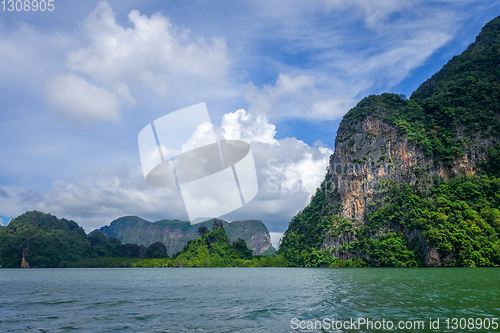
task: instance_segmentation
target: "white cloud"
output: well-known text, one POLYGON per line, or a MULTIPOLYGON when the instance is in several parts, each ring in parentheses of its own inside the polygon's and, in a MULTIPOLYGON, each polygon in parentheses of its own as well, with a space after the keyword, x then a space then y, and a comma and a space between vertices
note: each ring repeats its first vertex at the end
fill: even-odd
POLYGON ((192 37, 189 31, 175 26, 169 20, 158 12, 150 17, 141 14, 136 10, 132 10, 128 17, 132 27, 125 28, 117 24, 114 13, 107 2, 101 2, 87 18, 83 25, 91 43, 88 47, 69 53, 68 62, 68 67, 99 79, 105 82, 114 81, 136 84, 144 83, 158 87, 160 91, 167 90, 187 78, 179 77, 183 75, 211 80, 223 78, 226 73, 229 62, 226 55, 226 45, 224 40, 215 38, 209 43, 200 38, 192 37))
POLYGON ((321 89, 316 87, 316 82, 315 78, 307 75, 293 75, 280 73, 274 85, 265 85, 261 88, 256 87, 252 82, 245 86, 245 99, 249 104, 249 111, 253 113, 262 113, 267 114, 274 118, 301 118, 331 120, 341 118, 355 103, 354 99, 348 97, 353 94, 352 92, 346 97, 341 95, 333 98, 321 89))
MULTIPOLYGON (((313 153, 307 152, 302 159, 294 163, 287 163, 283 165, 277 170, 286 176, 285 177, 282 183, 283 190, 293 191, 300 186, 304 192, 305 191, 311 195, 314 194, 318 186, 324 177, 325 169, 325 159, 318 159, 313 157, 313 153)), ((327 157, 331 155, 333 151, 327 148, 320 147, 318 150, 320 156, 327 157)))
POLYGON ((213 143, 215 139, 214 134, 213 128, 213 124, 205 122, 197 126, 196 129, 192 135, 182 146, 181 151, 175 153, 185 152, 194 149, 201 147, 207 144, 213 143))
POLYGON ((3 225, 4 220, 1 218, 0 219, 0 226, 4 226, 3 225))
POLYGON ((355 103, 354 99, 338 97, 326 100, 321 100, 313 103, 310 108, 311 113, 318 118, 323 119, 340 119, 346 112, 348 110, 353 107, 355 103))
POLYGON ((289 215, 297 209, 293 203, 297 199, 304 207, 324 177, 329 156, 334 152, 330 149, 323 147, 312 147, 295 138, 288 138, 280 140, 275 139, 275 125, 269 123, 265 115, 260 114, 256 116, 246 113, 243 109, 224 115, 222 121, 223 136, 227 139, 237 139, 246 141, 251 144, 256 163, 259 182, 259 193, 252 205, 258 206, 267 214, 271 213, 289 215), (286 200, 290 200, 288 208, 286 200), (267 206, 267 200, 272 203, 267 206))
POLYGON ((437 1, 433 6, 422 0, 401 1, 393 0, 325 0, 321 2, 309 3, 296 0, 292 6, 260 2, 266 9, 262 16, 273 21, 268 24, 268 28, 274 31, 273 42, 276 47, 284 48, 289 55, 270 59, 270 68, 280 71, 275 83, 256 86, 252 83, 246 84, 244 95, 251 113, 262 112, 272 118, 302 118, 316 120, 332 120, 339 119, 362 98, 370 94, 386 92, 409 77, 412 71, 421 66, 442 47, 451 41, 461 26, 465 15, 460 9, 467 1, 452 6, 444 1, 437 1))
MULTIPOLYGON (((156 92, 156 98, 163 100, 170 98, 169 102, 177 103, 181 100, 191 99, 195 96, 229 94, 234 95, 235 92, 227 89, 226 77, 229 65, 225 41, 219 38, 214 38, 208 42, 202 38, 191 34, 189 30, 175 26, 168 18, 159 13, 149 16, 142 15, 136 10, 131 10, 128 17, 131 27, 123 27, 116 22, 115 14, 107 2, 100 2, 83 23, 83 29, 89 41, 86 47, 67 52, 66 67, 73 73, 50 78, 45 88, 47 104, 60 116, 76 126, 87 126, 99 122, 118 122, 120 118, 120 111, 123 107, 132 108, 137 104, 137 98, 145 97, 150 99, 151 91, 156 92)), ((17 47, 10 53, 17 54, 27 49, 32 53, 32 49, 23 43, 19 45, 11 41, 17 47)), ((15 64, 15 56, 0 50, 0 56, 15 64)), ((47 37, 42 40, 51 40, 47 37)))
POLYGON ((242 140, 248 142, 259 142, 271 144, 278 143, 274 138, 276 133, 276 129, 275 125, 268 123, 267 117, 261 113, 255 116, 248 114, 242 108, 233 113, 228 113, 223 116, 221 123, 221 127, 223 131, 223 137, 227 140, 242 140))
POLYGON ((76 179, 69 183, 59 180, 55 181, 49 190, 45 193, 34 193, 18 192, 18 206, 23 211, 34 209, 74 220, 85 228, 87 232, 108 224, 113 220, 121 216, 135 215, 152 220, 164 218, 184 218, 185 212, 181 198, 177 189, 160 188, 152 187, 145 183, 141 170, 133 169, 127 166, 121 167, 105 167, 101 168, 89 176, 76 179))
POLYGON ((97 87, 74 75, 70 74, 57 76, 46 84, 47 104, 60 116, 77 126, 87 126, 99 121, 112 122, 118 122, 120 106, 116 95, 103 88, 97 87))
POLYGON ((225 216, 229 220, 256 218, 265 222, 271 232, 284 232, 290 220, 297 212, 305 207, 324 177, 329 157, 332 153, 330 149, 322 147, 312 147, 295 138, 275 139, 274 125, 268 122, 264 116, 256 117, 241 110, 223 116, 223 130, 231 133, 231 137, 247 140, 251 145, 256 165, 259 187, 259 192, 253 200, 238 210, 225 216), (255 130, 256 123, 260 129, 267 129, 264 135, 255 130))

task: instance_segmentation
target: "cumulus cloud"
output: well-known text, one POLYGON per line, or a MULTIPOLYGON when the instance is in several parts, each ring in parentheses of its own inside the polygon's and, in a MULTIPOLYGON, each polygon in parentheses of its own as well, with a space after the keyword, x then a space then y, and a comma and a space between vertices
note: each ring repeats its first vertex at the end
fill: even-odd
POLYGON ((279 182, 281 193, 302 191, 310 195, 314 194, 316 189, 323 178, 327 164, 326 160, 333 152, 330 148, 315 145, 312 147, 294 138, 289 138, 278 140, 274 138, 276 133, 275 125, 269 123, 267 117, 261 113, 255 116, 240 109, 233 113, 224 114, 221 124, 224 138, 243 140, 251 143, 261 167, 262 176, 269 181, 266 185, 275 188, 279 182), (268 160, 263 159, 264 155, 268 160))
POLYGON ((167 89, 180 82, 176 80, 186 80, 179 75, 187 75, 191 77, 214 79, 224 77, 226 73, 229 62, 226 55, 226 45, 223 39, 215 38, 208 42, 200 38, 192 37, 189 31, 175 26, 169 20, 158 12, 150 17, 142 15, 136 10, 132 10, 128 17, 132 27, 125 28, 117 24, 114 12, 107 2, 101 2, 87 18, 83 25, 90 42, 88 47, 69 53, 68 60, 68 67, 104 81, 115 81, 135 84, 144 83, 167 89))
POLYGON ((283 232, 287 227, 289 221, 296 213, 307 205, 311 197, 324 178, 329 156, 333 153, 329 148, 309 146, 302 141, 295 138, 275 139, 275 128, 264 115, 247 114, 243 109, 223 116, 222 127, 227 136, 230 132, 231 137, 243 139, 251 144, 256 166, 259 188, 258 193, 254 199, 238 210, 225 216, 229 220, 235 220, 258 215, 254 218, 263 220, 271 232, 283 232))
POLYGON ((204 122, 197 126, 196 129, 190 138, 186 142, 182 144, 181 150, 175 153, 184 152, 204 146, 215 142, 215 138, 212 123, 204 122))
POLYGON ((223 116, 221 123, 221 127, 223 131, 223 137, 227 140, 241 140, 249 142, 258 142, 272 144, 276 144, 277 142, 274 138, 276 131, 275 125, 268 123, 267 117, 263 114, 257 114, 256 116, 249 114, 247 114, 245 110, 241 109, 233 113, 228 113, 223 116))
POLYGON ((166 98, 208 94, 224 86, 229 62, 227 56, 225 40, 218 38, 214 38, 208 42, 202 38, 191 34, 189 30, 175 26, 168 18, 159 13, 150 16, 142 15, 136 10, 132 10, 128 16, 131 27, 123 27, 116 22, 115 14, 107 2, 100 2, 88 16, 82 25, 89 42, 87 46, 67 53, 66 67, 74 73, 54 77, 48 80, 45 86, 47 104, 60 116, 74 125, 87 126, 99 122, 117 122, 120 118, 120 110, 125 107, 132 108, 137 104, 137 96, 149 95, 153 90, 161 100, 166 98))
POLYGON ((87 126, 99 121, 112 122, 118 122, 120 106, 116 95, 103 88, 97 87, 74 75, 70 74, 57 76, 46 84, 47 104, 60 116, 77 126, 87 126))

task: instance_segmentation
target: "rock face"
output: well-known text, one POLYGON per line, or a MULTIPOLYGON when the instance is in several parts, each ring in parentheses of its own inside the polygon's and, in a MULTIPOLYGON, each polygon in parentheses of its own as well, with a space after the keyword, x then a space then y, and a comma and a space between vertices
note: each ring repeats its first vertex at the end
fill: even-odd
MULTIPOLYGON (((182 250, 189 240, 200 237, 198 232, 200 227, 204 226, 208 228, 212 228, 215 219, 211 219, 199 224, 191 225, 188 221, 172 220, 162 220, 152 223, 135 216, 129 216, 116 219, 109 226, 105 226, 97 230, 107 237, 114 237, 118 239, 123 243, 132 243, 147 246, 157 241, 161 242, 165 244, 169 255, 172 255, 182 250)), ((272 246, 269 233, 265 225, 260 221, 255 220, 237 221, 231 223, 218 219, 216 224, 223 227, 232 242, 240 238, 244 239, 248 247, 254 255, 273 254, 277 251, 272 246)))
POLYGON ((27 252, 23 250, 22 259, 22 260, 20 268, 30 268, 29 263, 26 261, 25 256, 25 252, 27 252))
POLYGON ((485 148, 492 147, 493 141, 480 139, 480 134, 475 142, 466 147, 464 157, 456 160, 450 165, 436 164, 432 158, 426 155, 413 144, 409 142, 407 136, 401 136, 395 128, 384 122, 383 113, 378 116, 369 116, 357 122, 341 122, 335 142, 335 152, 330 158, 327 174, 332 176, 326 184, 328 193, 338 193, 338 195, 329 197, 330 204, 334 206, 340 203, 341 209, 339 213, 343 217, 361 220, 366 216, 368 204, 382 198, 384 194, 379 189, 384 182, 396 182, 417 185, 424 189, 428 188, 434 176, 439 175, 445 180, 457 174, 474 174, 480 165, 487 157, 485 148))

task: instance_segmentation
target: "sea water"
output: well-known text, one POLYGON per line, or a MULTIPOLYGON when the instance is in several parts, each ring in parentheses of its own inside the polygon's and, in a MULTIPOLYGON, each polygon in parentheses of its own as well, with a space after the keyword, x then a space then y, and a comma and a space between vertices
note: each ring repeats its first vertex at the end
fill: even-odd
POLYGON ((0 332, 253 332, 466 332, 500 332, 500 327, 495 329, 495 318, 500 318, 500 268, 340 268, 332 269, 294 268, 203 268, 125 269, 0 269, 0 332), (471 329, 471 318, 475 326, 471 329))

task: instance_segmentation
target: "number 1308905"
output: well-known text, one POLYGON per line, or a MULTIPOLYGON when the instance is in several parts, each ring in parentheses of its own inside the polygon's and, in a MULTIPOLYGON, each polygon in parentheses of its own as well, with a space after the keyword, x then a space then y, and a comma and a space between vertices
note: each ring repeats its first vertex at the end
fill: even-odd
POLYGON ((1 8, 4 12, 7 11, 13 12, 14 11, 19 11, 17 12, 23 11, 27 12, 28 11, 52 11, 55 9, 54 4, 54 0, 3 0, 0 2, 1 8))

